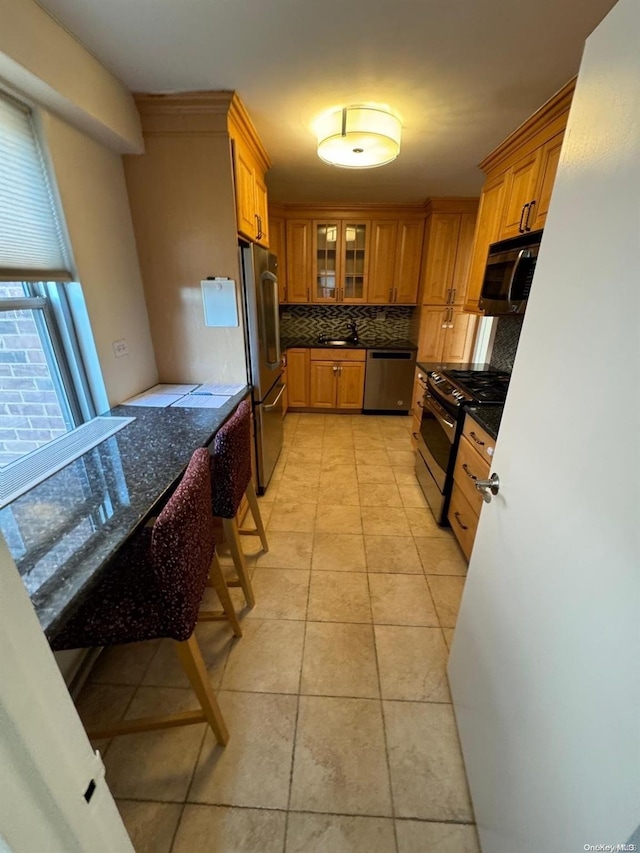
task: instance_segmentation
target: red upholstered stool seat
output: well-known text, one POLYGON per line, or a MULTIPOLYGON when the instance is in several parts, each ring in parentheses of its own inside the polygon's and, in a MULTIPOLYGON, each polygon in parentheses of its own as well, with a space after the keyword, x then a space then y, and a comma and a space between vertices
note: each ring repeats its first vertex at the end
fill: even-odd
POLYGON ((200 702, 201 710, 124 722, 89 735, 95 739, 132 732, 206 721, 210 724, 219 743, 227 743, 228 735, 194 633, 205 588, 211 575, 222 602, 225 614, 237 636, 242 634, 215 553, 214 531, 211 510, 211 476, 210 455, 205 448, 194 453, 180 483, 151 528, 145 528, 122 548, 103 573, 95 589, 52 642, 53 650, 132 643, 159 638, 174 638, 182 665, 200 702))
POLYGON ((255 600, 250 578, 240 541, 240 533, 259 535, 264 552, 268 551, 268 544, 252 479, 251 462, 251 444, 250 403, 245 400, 240 404, 235 412, 216 434, 212 450, 212 515, 221 519, 225 538, 228 542, 238 579, 229 581, 229 586, 242 586, 247 605, 254 606, 255 600), (244 494, 246 494, 256 527, 255 531, 238 530, 237 515, 244 494))

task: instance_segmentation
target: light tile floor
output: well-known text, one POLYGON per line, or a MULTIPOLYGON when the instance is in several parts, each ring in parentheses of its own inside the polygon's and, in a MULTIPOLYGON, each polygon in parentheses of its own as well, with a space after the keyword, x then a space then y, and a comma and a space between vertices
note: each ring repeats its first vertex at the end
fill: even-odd
MULTIPOLYGON (((244 637, 234 641, 225 623, 203 623, 195 630, 232 737, 226 749, 219 749, 204 725, 123 737, 99 744, 107 766, 107 779, 138 853, 455 853, 479 853, 446 674, 446 665, 467 566, 451 533, 436 526, 413 474, 409 418, 292 414, 285 420, 285 445, 270 488, 260 503, 270 542, 270 553, 261 554, 257 537, 244 539, 257 599, 255 609, 242 611, 244 637)), ((110 649, 102 654, 77 704, 86 724, 192 707, 196 704, 169 640, 110 649)), ((231 591, 239 609, 243 602, 239 589, 231 591)))

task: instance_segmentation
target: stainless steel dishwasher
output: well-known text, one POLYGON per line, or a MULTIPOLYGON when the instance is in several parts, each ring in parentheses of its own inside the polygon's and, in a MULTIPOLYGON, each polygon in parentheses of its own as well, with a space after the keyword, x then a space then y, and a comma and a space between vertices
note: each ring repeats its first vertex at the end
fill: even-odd
POLYGON ((367 350, 364 398, 363 412, 407 413, 411 407, 411 403, 416 357, 416 350, 367 350))

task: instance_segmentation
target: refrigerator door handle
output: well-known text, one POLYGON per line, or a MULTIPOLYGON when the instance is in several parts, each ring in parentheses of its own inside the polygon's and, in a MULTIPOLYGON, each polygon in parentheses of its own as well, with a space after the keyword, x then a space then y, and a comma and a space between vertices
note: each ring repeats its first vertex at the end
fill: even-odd
POLYGON ((277 404, 283 395, 287 387, 284 383, 279 393, 273 403, 268 405, 264 405, 264 411, 271 411, 277 408, 277 404))
POLYGON ((263 327, 265 335, 267 365, 273 370, 280 365, 281 359, 279 318, 278 283, 277 277, 269 271, 265 271, 262 275, 261 280, 263 291, 261 303, 263 327), (271 297, 269 300, 265 291, 267 287, 271 289, 271 297), (275 348, 275 359, 270 360, 269 355, 275 348), (273 341, 269 340, 269 336, 273 336, 273 341))

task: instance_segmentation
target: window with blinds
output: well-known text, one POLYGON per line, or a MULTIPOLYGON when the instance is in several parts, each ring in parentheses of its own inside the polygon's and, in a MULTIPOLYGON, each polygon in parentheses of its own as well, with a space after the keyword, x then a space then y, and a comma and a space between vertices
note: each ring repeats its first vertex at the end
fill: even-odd
POLYGON ((34 127, 31 112, 27 107, 0 93, 0 279, 7 281, 67 281, 71 279, 69 260, 63 233, 45 163, 34 127))
POLYGON ((95 414, 65 286, 72 278, 64 227, 57 209, 54 190, 30 109, 0 92, 0 481, 4 479, 29 456, 42 450, 44 446, 60 440, 95 414))

